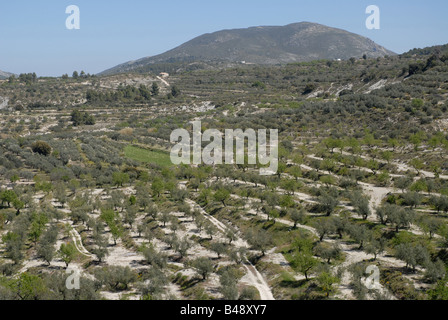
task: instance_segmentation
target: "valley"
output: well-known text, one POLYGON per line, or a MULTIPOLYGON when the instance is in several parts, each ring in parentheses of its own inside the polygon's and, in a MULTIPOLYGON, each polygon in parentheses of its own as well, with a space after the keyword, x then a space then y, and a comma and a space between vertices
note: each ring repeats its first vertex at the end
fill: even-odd
POLYGON ((448 51, 445 45, 399 55, 338 60, 326 59, 277 65, 233 65, 227 68, 170 71, 168 76, 151 71, 65 78, 35 78, 30 76, 0 81, 0 114, 0 299, 211 300, 387 300, 445 299, 447 294, 448 194, 448 136, 445 124, 448 113, 448 51), (169 154, 175 144, 169 139, 173 131, 180 129, 193 134, 192 121, 200 121, 200 130, 277 129, 279 134, 278 168, 274 175, 259 175, 262 164, 172 164, 169 154), (67 269, 81 269, 80 290, 68 290, 65 284, 67 269), (367 267, 377 267, 380 276, 373 290, 366 287, 367 267))

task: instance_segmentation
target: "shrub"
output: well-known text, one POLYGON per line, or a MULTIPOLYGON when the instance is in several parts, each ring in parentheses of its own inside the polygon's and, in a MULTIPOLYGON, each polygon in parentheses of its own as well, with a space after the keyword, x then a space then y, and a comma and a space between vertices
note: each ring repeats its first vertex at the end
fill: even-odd
POLYGON ((33 152, 36 153, 46 156, 48 156, 51 152, 51 146, 47 143, 43 141, 37 141, 33 143, 31 147, 33 152))

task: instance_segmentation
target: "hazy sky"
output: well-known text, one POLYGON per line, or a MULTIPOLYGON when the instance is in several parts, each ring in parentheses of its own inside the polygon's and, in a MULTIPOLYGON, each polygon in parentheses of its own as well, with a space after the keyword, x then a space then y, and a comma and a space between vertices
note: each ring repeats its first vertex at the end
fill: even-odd
POLYGON ((414 48, 448 43, 448 0, 428 0, 424 1, 408 0, 305 0, 228 0, 224 1, 206 0, 156 0, 89 0, 16 0, 12 1, 0 0, 0 70, 18 73, 35 72, 40 76, 59 76, 65 73, 71 74, 75 70, 83 70, 89 73, 97 73, 124 62, 165 52, 199 35, 220 30, 265 25, 282 25, 304 21, 315 22, 339 28, 365 36, 399 54, 414 48), (368 30, 364 24, 368 16, 365 12, 368 5, 377 5, 381 11, 381 30, 368 30), (77 5, 80 10, 80 30, 67 30, 65 8, 70 5, 77 5))

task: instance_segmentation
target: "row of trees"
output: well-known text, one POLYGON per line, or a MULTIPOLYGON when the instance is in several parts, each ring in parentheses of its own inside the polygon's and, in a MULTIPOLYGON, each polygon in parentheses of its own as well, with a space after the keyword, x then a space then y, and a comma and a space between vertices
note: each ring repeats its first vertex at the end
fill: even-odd
POLYGON ((92 115, 87 112, 82 112, 79 110, 74 110, 71 114, 71 122, 72 120, 74 126, 87 125, 94 125, 95 123, 95 119, 92 115))
MULTIPOLYGON (((71 78, 76 79, 82 78, 80 79, 86 79, 91 78, 96 76, 89 73, 86 74, 84 71, 81 71, 79 74, 78 71, 74 71, 71 78)), ((62 79, 69 79, 68 74, 64 74, 63 76, 62 74, 62 79)))
POLYGON ((8 83, 12 84, 16 82, 16 80, 17 80, 22 83, 28 84, 29 85, 37 82, 37 77, 36 73, 27 73, 25 74, 20 74, 18 78, 17 79, 15 75, 11 75, 8 79, 8 83))
POLYGON ((86 94, 86 98, 88 102, 92 103, 97 102, 109 102, 130 101, 128 102, 137 101, 147 101, 151 100, 151 97, 155 97, 159 95, 160 89, 157 83, 155 81, 150 88, 142 84, 137 88, 129 85, 127 86, 120 85, 115 91, 111 92, 103 92, 92 90, 88 90, 86 94))

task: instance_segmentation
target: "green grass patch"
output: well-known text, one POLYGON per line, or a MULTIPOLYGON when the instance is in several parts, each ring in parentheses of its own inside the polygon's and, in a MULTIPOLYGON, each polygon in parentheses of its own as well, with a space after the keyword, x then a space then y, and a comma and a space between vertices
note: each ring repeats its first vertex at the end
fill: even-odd
POLYGON ((155 164, 161 167, 168 167, 173 165, 171 161, 169 153, 157 150, 150 150, 130 145, 125 147, 124 152, 126 157, 137 161, 146 163, 155 164))

